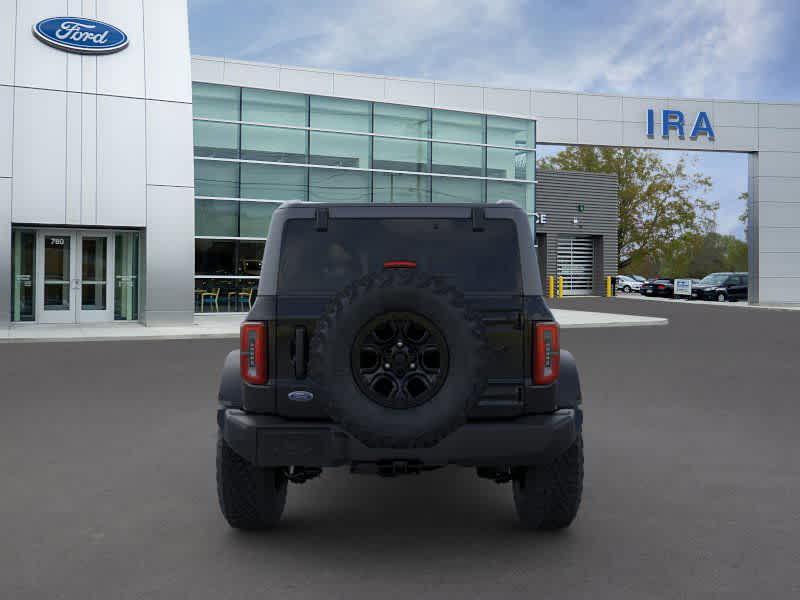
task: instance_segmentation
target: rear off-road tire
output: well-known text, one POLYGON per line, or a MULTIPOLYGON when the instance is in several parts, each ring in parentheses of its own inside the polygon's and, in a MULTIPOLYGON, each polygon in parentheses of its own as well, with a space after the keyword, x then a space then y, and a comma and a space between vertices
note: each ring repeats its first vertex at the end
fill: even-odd
POLYGON ((287 479, 284 470, 279 468, 260 468, 253 465, 240 456, 220 438, 217 444, 217 454, 216 461, 218 498, 221 511, 231 527, 243 530, 262 530, 274 527, 281 518, 286 503, 287 479))
POLYGON ((539 530, 556 530, 568 527, 576 517, 581 501, 583 483, 584 463, 582 436, 579 434, 572 446, 554 461, 550 464, 516 468, 513 472, 513 495, 518 516, 524 528, 539 530))
POLYGON ((470 309, 462 292, 445 283, 442 278, 414 271, 392 269, 367 275, 351 283, 336 295, 321 318, 310 343, 309 374, 324 398, 326 411, 333 421, 367 446, 375 448, 408 448, 431 447, 466 422, 469 410, 477 404, 487 383, 488 345, 485 328, 479 315, 470 309), (353 349, 364 327, 373 319, 388 318, 396 314, 405 314, 423 321, 439 332, 444 345, 443 354, 447 356, 447 375, 433 396, 421 404, 390 407, 370 399, 359 385, 353 364, 353 349))

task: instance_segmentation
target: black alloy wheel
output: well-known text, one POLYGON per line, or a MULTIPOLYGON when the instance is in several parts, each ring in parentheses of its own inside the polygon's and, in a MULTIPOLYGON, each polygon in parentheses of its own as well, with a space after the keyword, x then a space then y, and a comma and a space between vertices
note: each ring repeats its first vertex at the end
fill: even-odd
POLYGON ((420 315, 409 312, 391 312, 373 318, 363 326, 356 337, 351 350, 351 367, 355 381, 367 398, 382 406, 393 409, 407 409, 419 406, 427 402, 440 390, 446 379, 449 365, 449 351, 443 335, 431 321, 420 315))

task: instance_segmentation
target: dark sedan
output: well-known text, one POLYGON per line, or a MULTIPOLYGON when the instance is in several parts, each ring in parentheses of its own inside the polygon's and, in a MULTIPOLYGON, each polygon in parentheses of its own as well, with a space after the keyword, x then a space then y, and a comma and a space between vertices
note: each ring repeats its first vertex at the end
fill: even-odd
POLYGON ((722 273, 713 273, 705 277, 697 284, 693 284, 692 289, 692 299, 713 300, 722 302, 726 301, 747 300, 748 294, 748 273, 744 272, 739 272, 733 273, 726 272, 722 273))
POLYGON ((640 294, 647 296, 672 298, 674 295, 674 283, 672 279, 657 279, 643 284, 640 290, 640 294))

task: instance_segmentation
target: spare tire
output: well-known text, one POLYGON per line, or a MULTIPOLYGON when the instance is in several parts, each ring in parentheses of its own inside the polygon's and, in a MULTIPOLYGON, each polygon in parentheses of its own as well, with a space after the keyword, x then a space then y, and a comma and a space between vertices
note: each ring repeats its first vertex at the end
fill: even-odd
POLYGON ((486 385, 487 345, 485 330, 479 316, 466 305, 463 294, 437 277, 403 269, 370 274, 350 284, 335 296, 320 320, 310 343, 309 373, 330 417, 352 435, 369 447, 407 448, 432 446, 465 422, 468 410, 477 403, 486 385))

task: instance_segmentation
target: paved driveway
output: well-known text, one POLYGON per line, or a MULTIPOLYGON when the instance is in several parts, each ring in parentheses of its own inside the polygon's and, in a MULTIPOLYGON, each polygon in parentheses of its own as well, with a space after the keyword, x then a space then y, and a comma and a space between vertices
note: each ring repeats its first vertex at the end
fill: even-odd
POLYGON ((786 598, 800 594, 800 443, 796 429, 800 418, 800 313, 737 310, 616 300, 575 299, 553 302, 560 307, 669 317, 669 327, 565 330, 562 343, 579 358, 586 398, 586 483, 583 509, 570 531, 539 536, 517 529, 509 488, 478 479, 470 470, 447 469, 420 476, 386 480, 330 469, 320 479, 291 488, 285 520, 279 530, 267 535, 241 535, 227 528, 217 510, 213 477, 215 376, 231 341, 209 340, 0 345, 0 424, 0 598, 115 598, 344 598, 628 598, 637 599, 697 597, 786 598))

